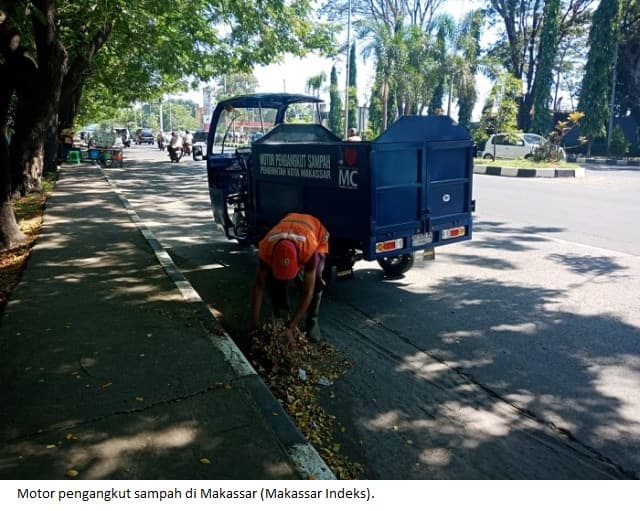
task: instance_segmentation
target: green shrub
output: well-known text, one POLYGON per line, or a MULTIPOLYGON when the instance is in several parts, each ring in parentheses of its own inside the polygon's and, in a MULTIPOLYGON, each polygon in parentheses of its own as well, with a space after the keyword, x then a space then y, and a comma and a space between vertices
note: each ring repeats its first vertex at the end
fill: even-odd
POLYGON ((611 139, 610 150, 611 155, 618 156, 623 156, 627 154, 629 149, 629 145, 626 140, 624 133, 621 127, 618 124, 613 130, 611 139))

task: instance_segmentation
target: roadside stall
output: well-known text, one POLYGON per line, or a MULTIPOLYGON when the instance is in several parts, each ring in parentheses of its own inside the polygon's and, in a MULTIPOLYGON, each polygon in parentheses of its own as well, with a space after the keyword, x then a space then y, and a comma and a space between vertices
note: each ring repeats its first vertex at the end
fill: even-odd
POLYGON ((92 138, 93 143, 88 149, 88 159, 104 167, 112 167, 114 163, 122 169, 124 160, 124 146, 113 128, 101 125, 92 138))

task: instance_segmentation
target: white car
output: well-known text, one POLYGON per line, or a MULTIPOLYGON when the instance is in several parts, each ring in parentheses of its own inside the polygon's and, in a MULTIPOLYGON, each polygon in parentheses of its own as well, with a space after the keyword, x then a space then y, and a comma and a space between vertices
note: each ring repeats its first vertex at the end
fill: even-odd
MULTIPOLYGON (((503 133, 499 133, 489 137, 482 152, 482 158, 493 160, 496 158, 509 159, 527 159, 533 157, 534 151, 543 143, 547 140, 540 135, 532 133, 526 133, 516 134, 510 137, 503 133)), ((563 158, 564 160, 564 149, 560 149, 563 158)))

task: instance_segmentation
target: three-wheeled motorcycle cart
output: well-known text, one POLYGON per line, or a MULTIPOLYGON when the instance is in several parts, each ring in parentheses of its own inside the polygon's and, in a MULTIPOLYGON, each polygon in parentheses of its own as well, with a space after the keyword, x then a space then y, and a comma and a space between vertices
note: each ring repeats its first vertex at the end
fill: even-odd
POLYGON ((254 244, 289 211, 312 214, 320 219, 330 233, 329 270, 336 276, 349 275, 358 259, 376 260, 388 275, 402 275, 412 267, 416 251, 431 251, 438 246, 469 240, 472 234, 472 214, 475 204, 472 198, 473 159, 474 147, 469 134, 446 116, 402 116, 375 140, 360 142, 345 142, 318 123, 308 122, 314 115, 321 118, 318 98, 304 95, 257 93, 228 99, 218 104, 212 117, 206 152, 208 182, 214 218, 228 237, 246 245, 254 244))

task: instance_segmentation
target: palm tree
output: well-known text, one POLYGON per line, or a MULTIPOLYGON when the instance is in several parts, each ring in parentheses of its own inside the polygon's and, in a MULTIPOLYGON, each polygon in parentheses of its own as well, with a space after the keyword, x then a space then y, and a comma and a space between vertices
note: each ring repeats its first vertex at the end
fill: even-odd
POLYGON ((362 50, 362 55, 365 62, 369 58, 374 58, 376 65, 376 69, 374 91, 372 97, 372 106, 376 100, 381 101, 382 113, 381 129, 386 129, 387 110, 389 81, 392 80, 389 60, 387 54, 388 50, 389 32, 387 25, 382 22, 371 21, 363 24, 359 34, 361 38, 369 36, 369 43, 362 50), (373 96, 380 94, 379 98, 373 96))
POLYGON ((325 71, 318 74, 313 76, 312 76, 307 80, 305 88, 306 92, 315 96, 319 97, 322 87, 327 78, 325 71))
POLYGON ((362 50, 363 60, 372 57, 376 60, 376 82, 374 94, 379 94, 378 100, 380 101, 382 109, 381 116, 381 127, 384 131, 387 127, 389 112, 389 105, 390 99, 397 86, 396 76, 403 76, 396 73, 401 65, 403 50, 402 37, 398 35, 402 30, 402 24, 398 23, 395 27, 391 27, 385 22, 373 19, 362 25, 360 37, 370 41, 362 50))
MULTIPOLYGON (((457 94, 458 102, 458 123, 468 129, 472 113, 477 97, 476 82, 475 78, 479 65, 481 28, 483 21, 483 13, 479 9, 468 13, 457 26, 454 47, 454 53, 451 63, 451 70, 449 96, 449 106, 455 93, 457 94)), ((450 115, 450 108, 448 108, 448 115, 450 115)))

